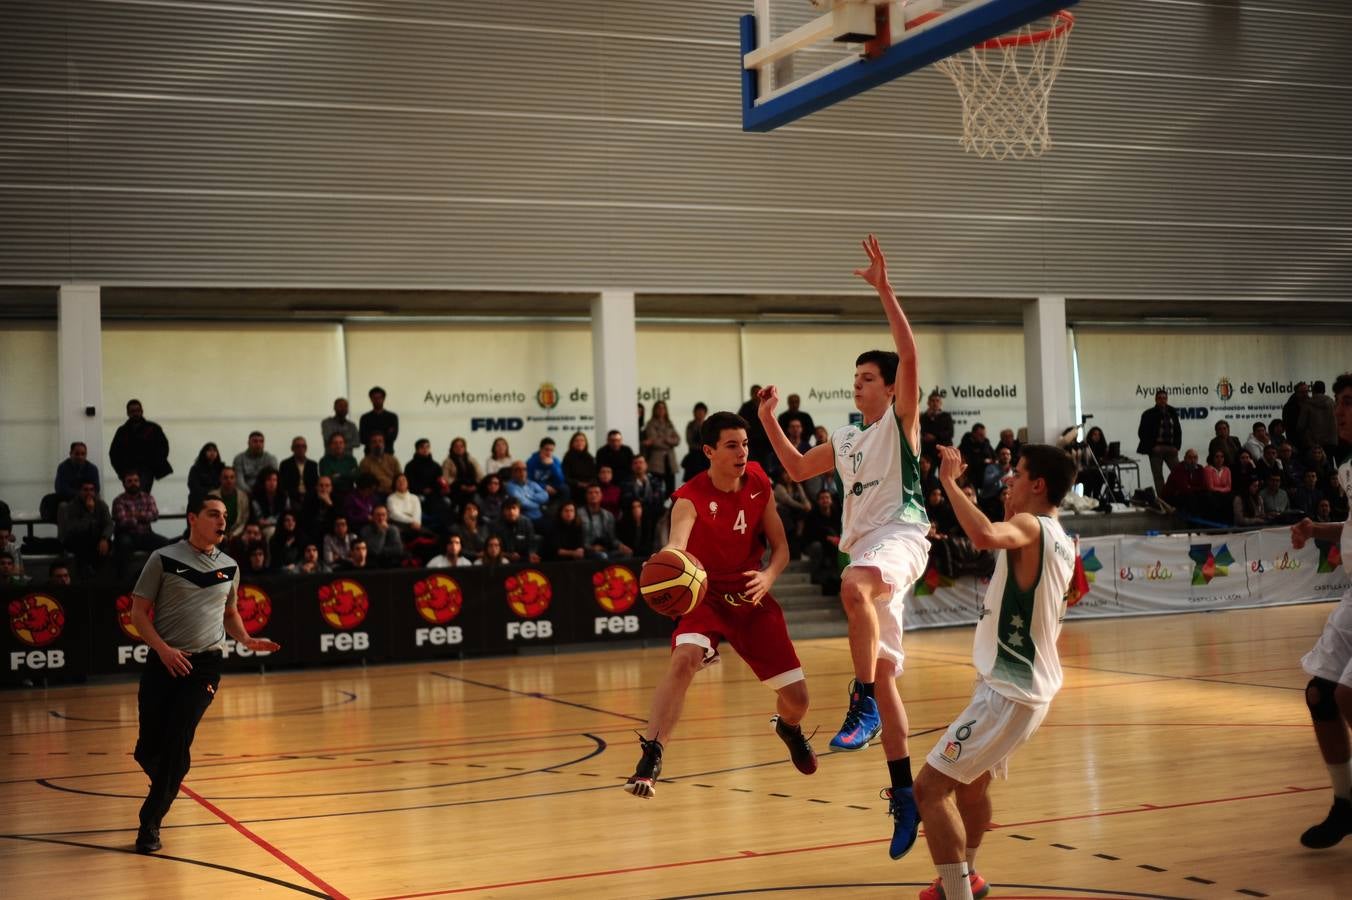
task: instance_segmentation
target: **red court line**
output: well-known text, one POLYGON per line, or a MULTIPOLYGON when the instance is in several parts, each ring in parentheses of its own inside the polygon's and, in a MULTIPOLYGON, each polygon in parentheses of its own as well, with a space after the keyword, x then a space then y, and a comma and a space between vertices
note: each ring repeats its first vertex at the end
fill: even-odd
POLYGON ((243 835, 321 890, 330 895, 335 900, 349 900, 346 896, 311 872, 278 848, 256 834, 234 818, 189 788, 186 784, 182 784, 179 789, 217 817, 243 835))

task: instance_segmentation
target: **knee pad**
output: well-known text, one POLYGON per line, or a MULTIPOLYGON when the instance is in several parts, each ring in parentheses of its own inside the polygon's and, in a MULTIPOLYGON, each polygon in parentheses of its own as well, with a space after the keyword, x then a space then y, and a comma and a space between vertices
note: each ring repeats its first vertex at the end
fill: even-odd
POLYGON ((1336 721, 1341 719, 1335 696, 1337 685, 1333 682, 1316 677, 1311 679, 1306 688, 1305 697, 1313 720, 1317 722, 1336 721))

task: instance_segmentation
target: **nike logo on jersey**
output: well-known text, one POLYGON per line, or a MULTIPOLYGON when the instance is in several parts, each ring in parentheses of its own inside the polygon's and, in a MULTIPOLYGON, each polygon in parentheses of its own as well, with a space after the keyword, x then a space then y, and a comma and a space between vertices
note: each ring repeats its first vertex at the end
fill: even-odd
POLYGON ((762 492, 758 492, 754 493, 750 493, 750 499, 756 499, 762 492))

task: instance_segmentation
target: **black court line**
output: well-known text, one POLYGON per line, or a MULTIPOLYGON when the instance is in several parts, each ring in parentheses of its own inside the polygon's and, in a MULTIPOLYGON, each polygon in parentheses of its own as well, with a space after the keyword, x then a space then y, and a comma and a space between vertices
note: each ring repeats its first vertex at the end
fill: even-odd
POLYGON ((1188 681, 1233 686, 1242 686, 1263 689, 1304 692, 1305 687, 1291 687, 1242 681, 1233 681, 1194 675, 1180 675, 1105 668, 1083 665, 1064 664, 1063 668, 1092 672, 1111 674, 1126 675, 1163 680, 1182 681, 1188 681))
MULTIPOLYGON (((344 695, 345 699, 337 703, 319 705, 252 715, 214 716, 212 721, 229 721, 311 714, 318 712, 324 712, 356 701, 358 697, 356 693, 338 689, 337 693, 344 695)), ((49 716, 65 721, 97 723, 115 723, 133 726, 137 725, 137 721, 127 722, 122 719, 106 719, 72 716, 53 710, 48 710, 49 716)))
POLYGON ((94 844, 29 835, 7 834, 0 834, 0 838, 11 840, 62 845, 100 851, 127 854, 144 858, 149 858, 180 863, 218 870, 265 882, 318 898, 330 898, 329 894, 262 874, 220 864, 160 853, 148 854, 139 854, 131 849, 119 847, 110 847, 94 844))
MULTIPOLYGON (((562 763, 516 772, 509 775, 491 776, 475 779, 393 788, 384 788, 298 794, 237 796, 231 795, 202 795, 205 800, 285 800, 320 797, 380 794, 428 790, 436 788, 480 783, 542 772, 574 765, 595 757, 604 752, 607 746, 606 741, 598 736, 584 733, 580 735, 593 741, 597 746, 585 755, 562 763)), ((143 799, 143 794, 129 795, 117 793, 84 790, 62 786, 44 778, 35 779, 36 784, 57 791, 92 796, 131 799, 143 799)))
POLYGON ((436 677, 512 694, 518 696, 537 699, 598 713, 622 718, 641 723, 647 723, 646 718, 618 712, 563 699, 538 692, 524 692, 489 683, 434 671, 429 673, 436 677))
MULTIPOLYGON (((928 888, 931 882, 865 882, 804 885, 787 885, 668 896, 659 900, 698 900, 702 898, 731 897, 790 892, 839 890, 846 891, 864 888, 928 888)), ((1047 891, 1061 893, 1087 894, 1109 898, 1144 898, 1148 900, 1191 900, 1186 898, 1169 895, 1063 886, 1000 883, 999 888, 1047 891)))

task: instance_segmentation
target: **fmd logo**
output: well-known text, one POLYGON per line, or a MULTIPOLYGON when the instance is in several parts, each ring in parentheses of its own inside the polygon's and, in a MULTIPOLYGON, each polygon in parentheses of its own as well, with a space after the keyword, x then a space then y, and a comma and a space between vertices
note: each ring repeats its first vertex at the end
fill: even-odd
POLYGON ((472 417, 471 422, 471 431, 521 431, 524 427, 524 420, 519 417, 472 417))
POLYGON ((1209 418, 1209 409, 1206 407, 1181 407, 1176 410, 1180 419, 1191 419, 1201 420, 1209 418))

